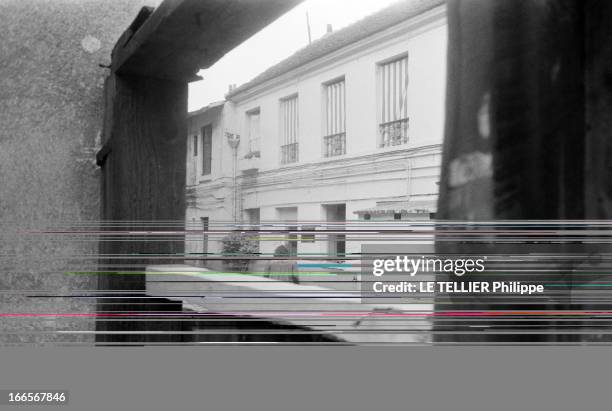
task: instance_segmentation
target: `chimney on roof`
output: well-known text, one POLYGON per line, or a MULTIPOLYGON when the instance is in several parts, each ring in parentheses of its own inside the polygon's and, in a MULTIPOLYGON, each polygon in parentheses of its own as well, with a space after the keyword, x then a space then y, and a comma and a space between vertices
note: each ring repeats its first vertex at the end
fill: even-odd
POLYGON ((332 24, 327 24, 326 33, 328 34, 332 33, 333 29, 332 28, 332 24))
POLYGON ((229 84, 228 89, 228 93, 231 93, 235 88, 236 90, 236 84, 229 84))

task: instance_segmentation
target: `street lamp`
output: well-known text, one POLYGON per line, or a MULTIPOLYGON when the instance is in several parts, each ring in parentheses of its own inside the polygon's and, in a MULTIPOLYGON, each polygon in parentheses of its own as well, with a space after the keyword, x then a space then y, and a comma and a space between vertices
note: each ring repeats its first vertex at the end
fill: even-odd
POLYGON ((240 136, 241 135, 232 133, 226 132, 225 131, 225 135, 228 141, 228 143, 233 150, 236 150, 239 145, 240 141, 240 136))

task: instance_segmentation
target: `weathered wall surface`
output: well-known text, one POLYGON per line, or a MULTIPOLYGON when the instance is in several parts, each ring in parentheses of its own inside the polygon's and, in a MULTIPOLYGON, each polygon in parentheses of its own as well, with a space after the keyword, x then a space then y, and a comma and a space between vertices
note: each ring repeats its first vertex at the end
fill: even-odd
MULTIPOLYGON (((94 238, 83 240, 74 237, 24 234, 25 230, 71 225, 100 219, 100 170, 95 163, 95 153, 99 149, 104 109, 103 86, 108 70, 98 64, 109 65, 111 49, 143 5, 157 5, 158 0, 0 0, 0 221, 2 225, 2 236, 0 242, 0 313, 77 313, 93 312, 95 304, 87 299, 65 298, 29 298, 27 294, 79 292, 96 289, 96 280, 93 275, 66 274, 66 271, 95 271, 98 245, 94 238), (90 254, 91 259, 71 258, 90 254)), ((94 318, 47 317, 43 318, 0 318, 0 343, 60 341, 59 335, 45 332, 65 329, 94 330, 94 318), (28 335, 16 332, 30 329, 28 335)), ((94 341, 89 337, 77 334, 64 334, 61 341, 94 341)))
MULTIPOLYGON (((585 104, 584 63, 585 5, 591 2, 568 0, 543 1, 531 0, 520 1, 508 0, 485 1, 455 0, 448 2, 449 37, 447 110, 443 162, 437 219, 457 221, 533 220, 575 220, 585 218, 585 188, 602 175, 596 165, 588 167, 594 172, 590 179, 585 178, 585 165, 592 159, 585 156, 586 114, 591 109, 585 104)), ((465 333, 473 324, 469 318, 449 325, 440 319, 433 322, 437 332, 433 340, 440 343, 455 342, 572 342, 583 336, 564 332, 535 334, 523 332, 524 326, 513 320, 504 322, 503 328, 513 330, 512 336, 490 333, 465 333)), ((539 241, 505 243, 503 227, 494 235, 484 232, 477 237, 479 227, 467 228, 473 240, 438 238, 435 251, 441 255, 474 253, 482 242, 488 254, 525 255, 525 244, 529 244, 530 253, 559 254, 562 249, 552 241, 547 244, 539 241)), ((488 300, 475 295, 458 297, 438 294, 435 310, 497 310, 503 305, 504 310, 584 310, 579 304, 569 306, 566 299, 547 298, 546 303, 533 300, 516 303, 488 300)), ((530 273, 529 282, 544 284, 548 281, 547 273, 556 273, 555 280, 571 284, 574 268, 560 260, 549 266, 538 265, 538 272, 530 273)), ((557 322, 530 323, 530 329, 563 329, 557 322)), ((565 254, 575 254, 576 246, 567 242, 565 254)), ((493 323, 486 319, 478 322, 478 327, 486 327, 493 323)), ((496 278, 480 275, 477 281, 488 281, 496 278)))

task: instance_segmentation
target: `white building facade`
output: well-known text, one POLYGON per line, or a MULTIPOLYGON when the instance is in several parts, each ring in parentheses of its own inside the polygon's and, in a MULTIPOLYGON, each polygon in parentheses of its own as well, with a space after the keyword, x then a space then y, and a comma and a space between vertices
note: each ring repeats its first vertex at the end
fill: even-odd
MULTIPOLYGON (((190 115, 187 178, 187 226, 205 228, 255 225, 265 230, 284 228, 316 232, 330 227, 351 229, 353 221, 428 220, 435 214, 442 152, 446 74, 446 19, 444 7, 434 1, 424 10, 417 10, 407 18, 361 37, 357 35, 391 14, 369 17, 347 28, 325 36, 250 82, 230 91, 225 102, 216 103, 190 115)), ((360 252, 361 241, 342 235, 297 235, 287 236, 298 255, 342 255, 360 252)), ((187 241, 186 252, 215 254, 221 252, 221 235, 208 234, 203 241, 187 241)), ((284 239, 262 234, 259 245, 261 254, 271 254, 284 239)))

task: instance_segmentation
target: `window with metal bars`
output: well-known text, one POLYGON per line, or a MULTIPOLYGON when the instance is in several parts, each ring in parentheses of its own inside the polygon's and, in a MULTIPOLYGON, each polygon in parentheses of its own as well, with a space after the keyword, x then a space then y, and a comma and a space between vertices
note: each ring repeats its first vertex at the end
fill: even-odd
POLYGON ((381 97, 380 108, 381 108, 379 128, 379 147, 385 147, 404 144, 408 142, 408 127, 409 123, 407 103, 408 95, 408 55, 389 62, 384 63, 380 65, 381 97))
POLYGON ((299 160, 298 143, 299 132, 298 101, 298 96, 294 95, 280 101, 281 117, 281 144, 280 148, 281 156, 281 164, 285 164, 297 162, 299 160))
POLYGON ((345 92, 345 78, 340 79, 325 85, 325 101, 326 113, 325 134, 323 138, 324 151, 323 152, 325 157, 336 156, 346 154, 346 135, 345 92))

